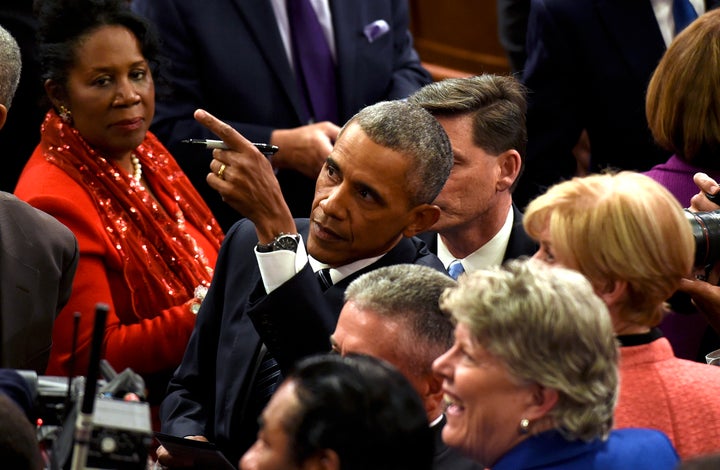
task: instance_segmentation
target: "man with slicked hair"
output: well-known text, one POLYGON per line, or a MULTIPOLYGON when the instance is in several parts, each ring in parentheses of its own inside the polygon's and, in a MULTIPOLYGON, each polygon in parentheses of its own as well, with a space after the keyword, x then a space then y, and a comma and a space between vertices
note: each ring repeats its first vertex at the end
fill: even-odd
POLYGON ((425 86, 410 97, 409 101, 422 106, 435 116, 447 133, 453 147, 454 166, 448 181, 435 202, 441 209, 440 218, 430 231, 420 235, 431 251, 437 254, 452 276, 456 278, 459 274, 502 264, 506 260, 534 254, 537 246, 524 231, 522 224, 522 213, 513 203, 512 193, 523 170, 526 141, 525 115, 526 109, 525 89, 514 77, 487 74, 466 78, 448 79, 425 86))

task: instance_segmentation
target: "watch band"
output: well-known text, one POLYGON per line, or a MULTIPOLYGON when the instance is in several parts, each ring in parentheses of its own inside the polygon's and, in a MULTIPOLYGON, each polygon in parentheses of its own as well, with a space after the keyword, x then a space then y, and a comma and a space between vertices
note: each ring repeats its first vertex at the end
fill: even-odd
POLYGON ((291 234, 281 233, 275 237, 272 242, 265 244, 258 243, 256 246, 256 250, 261 253, 265 253, 284 250, 296 252, 300 239, 299 234, 291 234))

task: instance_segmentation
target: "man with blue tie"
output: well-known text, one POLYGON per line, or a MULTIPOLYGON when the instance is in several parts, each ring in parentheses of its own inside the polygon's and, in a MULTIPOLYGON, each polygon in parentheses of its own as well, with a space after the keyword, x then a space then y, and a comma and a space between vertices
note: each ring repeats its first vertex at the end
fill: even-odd
POLYGON ((193 120, 192 113, 197 108, 205 109, 231 125, 251 141, 272 143, 280 149, 271 159, 292 214, 298 217, 306 215, 312 201, 314 181, 333 145, 340 126, 363 107, 379 101, 403 98, 432 80, 421 64, 408 29, 409 18, 407 0, 277 0, 257 1, 235 0, 190 1, 176 0, 133 0, 132 8, 156 24, 167 61, 163 71, 172 87, 171 93, 158 93, 155 119, 152 129, 173 154, 205 200, 223 228, 227 230, 241 216, 225 204, 204 181, 208 152, 180 144, 181 140, 191 138, 212 138, 212 134, 193 120))
POLYGON ((513 191, 522 172, 526 140, 525 119, 525 89, 514 77, 486 74, 468 78, 450 79, 428 85, 409 97, 409 101, 420 105, 433 114, 446 131, 453 147, 454 167, 446 184, 435 202, 441 209, 440 218, 430 231, 419 236, 440 259, 455 280, 460 274, 501 264, 506 260, 534 254, 538 246, 526 234, 522 225, 522 213, 513 203, 513 191))
POLYGON ((523 81, 530 91, 528 102, 528 146, 525 172, 516 192, 516 201, 523 206, 551 185, 576 174, 578 165, 572 151, 584 128, 587 132, 590 149, 589 171, 596 172, 609 167, 628 170, 646 171, 656 164, 666 161, 670 155, 655 144, 647 125, 644 102, 648 82, 663 53, 675 34, 698 15, 720 4, 719 0, 532 0, 527 35, 527 53, 523 81))
MULTIPOLYGON (((300 358, 315 353, 319 344, 330 350, 329 336, 335 327, 347 285, 361 274, 385 266, 404 263, 421 264, 443 271, 443 266, 414 235, 428 229, 438 218, 441 210, 432 203, 443 186, 452 167, 452 151, 446 133, 434 117, 419 106, 403 101, 381 102, 363 109, 345 125, 317 180, 310 219, 293 219, 270 164, 264 156, 234 129, 202 110, 195 117, 229 145, 232 150, 215 150, 207 181, 231 206, 248 215, 229 231, 221 248, 212 284, 203 302, 183 360, 171 381, 160 411, 163 431, 177 436, 211 440, 234 462, 255 439, 259 414, 279 380, 279 371, 287 372, 300 358), (323 279, 316 278, 326 269, 323 279)), ((173 464, 172 457, 163 448, 157 452, 162 464, 173 464)))

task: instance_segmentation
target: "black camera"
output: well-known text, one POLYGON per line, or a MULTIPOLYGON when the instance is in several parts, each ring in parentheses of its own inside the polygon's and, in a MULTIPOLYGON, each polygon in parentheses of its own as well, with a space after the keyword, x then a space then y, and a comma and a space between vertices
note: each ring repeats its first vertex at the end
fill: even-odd
POLYGON ((99 380, 97 386, 99 392, 94 395, 93 413, 88 418, 91 425, 86 437, 85 454, 81 468, 76 465, 78 418, 84 397, 86 377, 75 377, 69 381, 64 377, 23 375, 33 391, 40 425, 37 429, 37 435, 41 450, 46 459, 46 468, 53 470, 80 468, 142 470, 146 467, 147 456, 152 439, 149 403, 142 401, 138 391, 144 389, 144 383, 140 377, 129 369, 113 376, 111 381, 99 380))
POLYGON ((103 469, 141 470, 145 468, 152 437, 149 403, 143 401, 145 394, 145 384, 143 379, 129 368, 117 374, 110 364, 101 358, 104 328, 109 308, 106 304, 98 303, 96 307, 88 371, 85 378, 31 377, 28 382, 39 404, 43 426, 39 426, 38 433, 42 453, 50 470, 71 469, 69 470, 103 469), (100 375, 104 379, 98 381, 100 375))
POLYGON ((710 267, 720 260, 720 210, 716 211, 702 212, 692 212, 686 209, 684 212, 691 225, 696 246, 696 250, 694 266, 697 268, 703 268, 710 267))

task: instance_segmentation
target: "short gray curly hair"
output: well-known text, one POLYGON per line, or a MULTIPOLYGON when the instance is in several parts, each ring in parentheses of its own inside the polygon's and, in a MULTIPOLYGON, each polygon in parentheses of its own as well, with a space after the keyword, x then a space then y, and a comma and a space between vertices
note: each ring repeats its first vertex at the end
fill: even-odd
POLYGON ((382 101, 362 109, 346 123, 341 132, 354 123, 358 124, 363 131, 374 143, 393 150, 406 156, 411 162, 408 178, 408 191, 412 205, 431 204, 440 192, 450 174, 453 164, 453 152, 449 139, 442 126, 430 113, 418 105, 403 101, 382 101))
POLYGON ((506 365, 511 374, 521 381, 536 383, 559 392, 558 402, 550 412, 556 427, 569 440, 581 439, 587 441, 597 438, 606 439, 612 427, 618 387, 618 347, 605 303, 595 295, 589 281, 577 272, 532 260, 522 261, 514 260, 502 267, 471 273, 460 278, 458 287, 446 291, 441 298, 441 308, 451 313, 457 322, 467 327, 473 340, 506 365))
POLYGON ((0 26, 0 103, 9 109, 20 79, 21 71, 21 55, 19 47, 16 41, 13 37, 7 30, 0 26))

